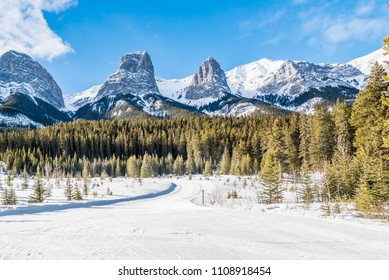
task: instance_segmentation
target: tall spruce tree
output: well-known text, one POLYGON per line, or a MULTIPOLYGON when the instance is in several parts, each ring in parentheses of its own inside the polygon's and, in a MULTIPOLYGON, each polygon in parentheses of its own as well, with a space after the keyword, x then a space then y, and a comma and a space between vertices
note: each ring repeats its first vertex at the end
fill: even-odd
POLYGON ((356 155, 355 159, 359 165, 361 172, 360 178, 358 183, 360 188, 366 188, 363 190, 357 190, 357 194, 364 193, 367 189, 374 198, 374 203, 376 207, 381 209, 384 202, 388 200, 389 192, 388 182, 389 178, 387 170, 386 158, 388 150, 385 148, 383 136, 384 126, 387 115, 387 110, 382 102, 387 90, 389 83, 385 81, 386 73, 385 69, 380 65, 377 62, 372 68, 367 85, 364 89, 360 91, 352 107, 350 122, 355 129, 355 138, 354 145, 356 148, 356 155))
POLYGON ((231 159, 227 146, 225 146, 224 149, 220 164, 220 169, 221 173, 225 175, 229 174, 231 167, 231 159))
POLYGON ((282 202, 283 195, 282 184, 281 186, 282 180, 281 165, 277 157, 275 152, 269 148, 266 152, 261 163, 261 170, 259 175, 260 181, 262 186, 260 192, 260 200, 262 203, 269 204, 278 203, 282 202))
POLYGON ((332 158, 334 143, 333 138, 333 125, 329 113, 327 113, 325 108, 316 105, 314 108, 314 114, 312 120, 312 130, 310 143, 309 147, 309 151, 310 165, 314 171, 322 171, 324 167, 325 162, 332 158))
POLYGON ((44 201, 45 197, 46 190, 45 189, 42 181, 42 177, 40 169, 40 165, 38 165, 35 176, 35 179, 33 187, 33 193, 29 196, 29 200, 27 200, 31 203, 41 203, 44 201))

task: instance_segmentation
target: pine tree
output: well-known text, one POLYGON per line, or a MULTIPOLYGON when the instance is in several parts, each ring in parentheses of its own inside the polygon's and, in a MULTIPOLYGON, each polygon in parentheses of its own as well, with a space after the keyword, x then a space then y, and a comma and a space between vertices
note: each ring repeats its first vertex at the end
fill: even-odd
POLYGON ((67 200, 71 201, 73 198, 73 185, 71 181, 70 174, 67 175, 66 185, 64 190, 64 194, 67 199, 67 200))
POLYGON ((89 178, 84 178, 83 181, 83 192, 84 196, 88 196, 89 192, 89 188, 90 184, 89 178))
POLYGON ((299 136, 298 115, 293 113, 290 118, 290 122, 289 127, 287 124, 283 129, 283 134, 285 146, 285 163, 286 171, 291 174, 294 178, 298 177, 301 166, 301 163, 299 155, 299 149, 300 141, 299 136))
POLYGON ((143 178, 148 178, 152 176, 153 176, 153 167, 152 160, 151 156, 146 153, 143 158, 142 164, 140 172, 140 177, 143 178))
POLYGON ((358 173, 355 164, 353 163, 351 137, 351 128, 349 124, 350 115, 350 111, 345 102, 341 103, 338 100, 333 109, 331 116, 334 121, 335 151, 332 161, 332 167, 334 178, 334 183, 331 192, 335 193, 336 191, 338 197, 347 197, 349 198, 354 196, 355 189, 358 179, 358 173))
POLYGON ((17 199, 16 194, 12 186, 9 191, 8 197, 9 205, 16 205, 17 203, 17 199))
POLYGON ((282 202, 283 195, 282 192, 282 188, 281 184, 282 180, 281 166, 273 151, 269 149, 264 155, 263 159, 261 163, 261 171, 259 175, 262 186, 260 193, 260 199, 263 203, 267 204, 278 203, 282 202))
POLYGON ((23 181, 21 185, 22 190, 24 190, 28 188, 29 184, 28 177, 26 169, 26 165, 24 168, 23 175, 23 181))
POLYGON ((308 173, 308 169, 307 164, 306 162, 302 167, 301 170, 301 176, 302 180, 301 181, 302 185, 300 191, 299 189, 299 194, 304 204, 306 204, 307 208, 314 202, 314 188, 313 188, 311 183, 311 179, 308 173))
POLYGON ((166 174, 172 174, 174 173, 173 170, 174 161, 173 157, 171 153, 169 153, 165 161, 165 164, 166 174))
POLYGON ((185 167, 184 161, 181 155, 179 155, 174 162, 173 169, 173 173, 178 176, 180 176, 184 175, 185 167))
POLYGON ((6 187, 3 189, 2 196, 2 204, 5 205, 9 205, 10 201, 9 203, 9 198, 8 189, 6 187))
POLYGON ((10 172, 8 170, 7 175, 7 185, 10 189, 11 188, 13 184, 12 183, 12 177, 10 172))
POLYGON ((41 203, 44 201, 45 197, 45 189, 43 185, 42 178, 40 170, 40 166, 38 165, 35 176, 35 181, 33 187, 33 192, 29 197, 29 203, 41 203))
POLYGON ((227 146, 226 147, 225 145, 224 150, 221 160, 220 165, 220 169, 221 173, 225 175, 229 174, 231 167, 231 160, 229 152, 227 146))
POLYGON ((75 188, 75 191, 73 195, 75 201, 76 200, 81 200, 83 199, 82 194, 79 188, 75 188))
POLYGON ((133 178, 137 178, 139 175, 138 161, 135 155, 134 155, 130 157, 129 157, 127 161, 127 176, 133 178))
POLYGON ((312 130, 309 151, 310 165, 314 171, 323 171, 324 163, 332 158, 334 144, 333 143, 333 124, 331 119, 329 115, 324 108, 315 105, 314 110, 314 115, 312 121, 312 130))
POLYGON ((274 120, 272 127, 271 133, 269 137, 268 149, 272 151, 273 155, 280 164, 282 172, 286 170, 286 160, 287 156, 286 153, 286 149, 284 133, 284 129, 280 118, 277 116, 274 120))
POLYGON ((300 113, 299 122, 299 129, 300 133, 299 138, 300 141, 299 146, 299 155, 301 163, 306 166, 309 171, 310 167, 309 165, 311 161, 310 158, 309 150, 312 134, 312 117, 308 116, 304 111, 300 113))
POLYGON ((369 216, 374 210, 374 198, 367 186, 366 184, 363 184, 357 188, 355 198, 355 202, 356 210, 362 212, 365 217, 369 216))
POLYGON ((195 163, 195 162, 192 155, 190 153, 188 157, 188 158, 185 163, 185 169, 187 174, 191 174, 196 172, 195 163))
POLYGON ((212 174, 212 162, 210 158, 209 161, 208 159, 205 163, 205 166, 203 171, 203 175, 206 176, 211 176, 212 174))
POLYGON ((358 184, 367 188, 373 196, 375 204, 382 208, 384 202, 388 200, 387 195, 389 192, 388 188, 389 176, 388 163, 387 159, 388 155, 388 150, 385 146, 383 135, 385 121, 388 117, 387 112, 387 108, 382 102, 387 90, 389 83, 385 81, 386 73, 383 67, 377 63, 373 66, 366 88, 360 91, 352 107, 352 111, 350 121, 351 125, 355 128, 355 140, 353 144, 356 148, 356 160, 360 169, 360 176, 358 184))

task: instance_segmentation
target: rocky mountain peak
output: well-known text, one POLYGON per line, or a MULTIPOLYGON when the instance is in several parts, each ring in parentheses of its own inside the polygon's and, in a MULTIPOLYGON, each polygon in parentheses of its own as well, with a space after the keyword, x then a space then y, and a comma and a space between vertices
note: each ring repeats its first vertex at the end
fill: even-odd
POLYGON ((119 69, 127 71, 132 73, 136 73, 140 71, 146 70, 154 72, 153 65, 149 54, 145 51, 142 52, 128 53, 121 57, 119 69))
POLYGON ((50 74, 35 60, 26 54, 11 50, 3 54, 0 58, 0 97, 6 98, 7 96, 18 93, 24 94, 34 98, 38 98, 59 109, 64 108, 64 102, 61 90, 50 74))
POLYGON ((224 84, 228 87, 227 85, 224 71, 221 69, 220 65, 214 58, 210 57, 210 58, 206 59, 199 68, 194 75, 193 78, 191 85, 195 86, 196 85, 200 85, 217 83, 224 84))
POLYGON ((194 100, 211 97, 212 98, 216 98, 220 97, 220 95, 230 91, 224 71, 221 69, 220 65, 214 58, 210 57, 202 63, 202 64, 193 76, 190 84, 186 91, 185 98, 194 100))
POLYGON ((157 87, 154 74, 154 68, 150 57, 147 52, 137 52, 125 54, 121 59, 118 70, 108 78, 99 91, 96 98, 99 98, 110 95, 114 96, 131 94, 136 96, 151 93, 159 93, 158 87, 157 87))

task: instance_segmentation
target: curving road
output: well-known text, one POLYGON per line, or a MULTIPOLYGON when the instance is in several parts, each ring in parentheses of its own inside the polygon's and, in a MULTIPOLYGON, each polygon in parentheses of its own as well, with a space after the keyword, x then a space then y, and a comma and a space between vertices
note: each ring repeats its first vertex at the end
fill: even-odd
POLYGON ((277 214, 232 209, 203 207, 190 202, 200 194, 200 181, 178 181, 176 188, 169 194, 157 197, 86 208, 66 209, 59 211, 7 216, 0 217, 0 259, 389 259, 389 227, 369 227, 300 216, 285 216, 277 214))

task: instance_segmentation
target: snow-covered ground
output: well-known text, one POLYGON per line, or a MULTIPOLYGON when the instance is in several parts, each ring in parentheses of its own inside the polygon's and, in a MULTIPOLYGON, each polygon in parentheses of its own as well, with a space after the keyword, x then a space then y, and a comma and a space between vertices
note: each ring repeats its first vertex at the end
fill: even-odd
MULTIPOLYGON (((67 202, 63 194, 63 187, 65 180, 58 186, 54 184, 51 197, 43 205, 33 206, 25 204, 31 189, 25 191, 17 190, 19 204, 15 207, 0 206, 0 259, 389 259, 389 224, 383 221, 362 219, 352 209, 351 205, 342 204, 342 213, 325 218, 319 204, 313 204, 309 208, 295 201, 295 195, 293 191, 286 192, 284 204, 262 205, 256 201, 256 188, 259 184, 254 178, 229 176, 213 177, 206 180, 199 176, 193 176, 192 180, 185 178, 143 179, 141 183, 132 179, 118 178, 111 180, 92 179, 97 196, 90 195, 81 202, 67 202), (237 191, 238 199, 228 199, 227 194, 237 191), (107 195, 107 187, 112 191, 112 195, 107 195), (202 205, 202 190, 204 190, 204 205, 202 205)), ((14 179, 15 188, 20 183, 20 179, 14 179)), ((293 185, 285 185, 286 189, 291 190, 293 185)))

